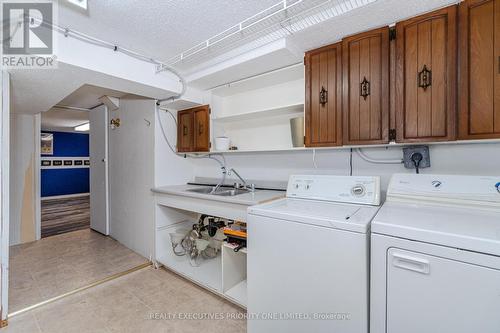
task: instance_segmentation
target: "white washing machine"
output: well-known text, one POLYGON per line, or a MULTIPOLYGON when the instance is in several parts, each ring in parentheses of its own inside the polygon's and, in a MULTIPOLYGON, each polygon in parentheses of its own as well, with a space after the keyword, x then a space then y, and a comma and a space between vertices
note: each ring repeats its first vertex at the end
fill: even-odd
POLYGON ((500 333, 500 177, 421 175, 396 175, 391 179, 386 201, 372 222, 371 263, 371 333, 500 333))
POLYGON ((322 333, 359 333, 368 332, 369 264, 369 238, 370 222, 378 210, 380 201, 380 182, 379 177, 309 176, 290 176, 286 198, 266 204, 250 207, 247 224, 248 236, 247 274, 248 288, 248 333, 322 333))

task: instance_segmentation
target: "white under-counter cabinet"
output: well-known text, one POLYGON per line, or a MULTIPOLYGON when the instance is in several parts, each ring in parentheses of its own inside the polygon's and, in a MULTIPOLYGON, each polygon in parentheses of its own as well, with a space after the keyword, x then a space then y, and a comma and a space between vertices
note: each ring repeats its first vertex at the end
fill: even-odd
POLYGON ((246 284, 247 266, 247 247, 238 248, 234 243, 223 242, 224 235, 222 231, 222 227, 237 225, 237 222, 246 223, 248 207, 283 197, 286 192, 271 190, 257 190, 253 193, 249 192, 227 197, 190 191, 203 186, 195 185, 181 185, 156 188, 152 190, 155 194, 156 207, 155 218, 155 260, 157 264, 162 265, 197 284, 245 308, 247 296, 246 284), (200 231, 200 219, 206 228, 202 227, 203 240, 197 240, 195 251, 199 248, 204 248, 194 260, 190 253, 185 253, 185 236, 192 232, 200 231), (210 232, 211 237, 204 237, 210 232))

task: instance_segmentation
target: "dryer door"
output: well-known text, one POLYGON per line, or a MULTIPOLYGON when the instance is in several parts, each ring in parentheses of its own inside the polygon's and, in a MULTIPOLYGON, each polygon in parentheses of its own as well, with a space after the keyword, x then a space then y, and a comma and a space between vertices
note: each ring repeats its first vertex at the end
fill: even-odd
POLYGON ((440 333, 444 332, 463 333, 479 332, 484 333, 500 333, 500 270, 414 252, 391 248, 387 253, 387 333, 440 333))

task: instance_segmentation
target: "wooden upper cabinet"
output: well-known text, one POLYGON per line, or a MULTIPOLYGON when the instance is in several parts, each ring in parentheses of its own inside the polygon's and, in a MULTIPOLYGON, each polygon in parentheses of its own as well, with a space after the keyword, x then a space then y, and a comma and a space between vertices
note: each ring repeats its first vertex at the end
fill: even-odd
POLYGON ((180 152, 191 152, 193 149, 193 123, 194 125, 193 112, 190 110, 184 110, 178 112, 178 117, 177 140, 177 150, 180 152))
POLYGON ((349 37, 343 40, 343 121, 344 125, 343 132, 343 141, 345 145, 368 144, 379 144, 388 143, 389 139, 389 27, 382 28, 349 37))
POLYGON ((396 24, 396 110, 397 142, 447 141, 456 139, 456 80, 457 10, 455 5, 434 12, 413 18, 396 24))
POLYGON ((206 151, 210 151, 210 142, 209 138, 210 134, 210 115, 210 109, 208 105, 203 106, 199 107, 193 109, 194 117, 194 150, 199 152, 206 151))
POLYGON ((459 5, 459 95, 459 139, 483 139, 500 138, 500 0, 466 0, 459 5))
POLYGON ((305 106, 305 144, 307 147, 330 146, 338 146, 342 144, 341 81, 341 43, 332 45, 305 53, 305 75, 306 79, 305 106))
POLYGON ((209 115, 210 109, 208 105, 178 111, 177 142, 177 148, 178 152, 204 152, 210 150, 210 128, 209 130, 210 119, 209 115))

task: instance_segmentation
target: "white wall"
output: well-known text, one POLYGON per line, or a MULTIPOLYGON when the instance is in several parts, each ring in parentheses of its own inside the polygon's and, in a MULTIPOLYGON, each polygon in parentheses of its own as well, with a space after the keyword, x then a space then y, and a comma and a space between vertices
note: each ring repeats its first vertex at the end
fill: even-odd
POLYGON ((39 143, 39 130, 37 130, 37 125, 40 115, 31 115, 11 114, 10 125, 10 224, 10 245, 12 245, 36 240, 37 233, 35 224, 37 211, 36 192, 37 188, 36 183, 38 176, 36 173, 38 169, 36 164, 38 160, 35 155, 37 150, 36 147, 39 143))
MULTIPOLYGON (((187 159, 173 153, 168 146, 163 135, 158 118, 159 116, 167 137, 174 149, 176 149, 177 131, 176 124, 173 118, 164 111, 160 110, 160 112, 155 114, 155 186, 176 185, 184 184, 192 179, 194 174, 194 166, 191 159, 187 159)), ((171 113, 175 116, 177 113, 175 111, 171 113)))
MULTIPOLYGON (((312 160, 312 151, 279 152, 244 154, 226 154, 228 166, 236 169, 245 179, 258 180, 271 180, 286 181, 291 174, 324 174, 349 175, 349 149, 336 150, 316 150, 316 161, 318 169, 314 168, 312 160)), ((431 168, 422 169, 420 173, 479 175, 500 175, 500 143, 463 143, 455 144, 430 145, 431 168)), ((386 190, 390 176, 395 173, 411 173, 415 170, 405 169, 403 165, 382 165, 367 163, 353 152, 353 175, 376 175, 382 177, 382 189, 386 190)), ((367 148, 362 151, 373 158, 402 158, 402 147, 390 147, 388 148, 367 148)), ((220 177, 220 171, 216 164, 206 160, 196 160, 195 176, 206 177, 220 177)))

